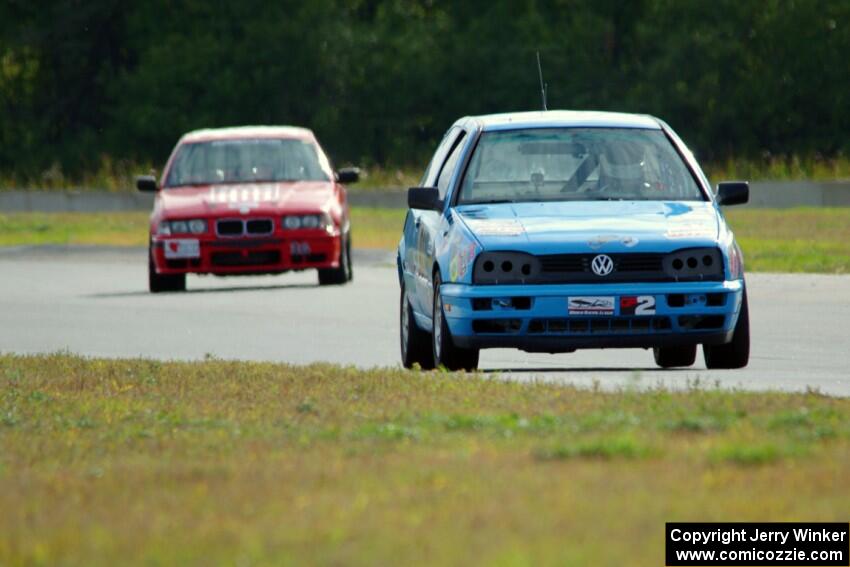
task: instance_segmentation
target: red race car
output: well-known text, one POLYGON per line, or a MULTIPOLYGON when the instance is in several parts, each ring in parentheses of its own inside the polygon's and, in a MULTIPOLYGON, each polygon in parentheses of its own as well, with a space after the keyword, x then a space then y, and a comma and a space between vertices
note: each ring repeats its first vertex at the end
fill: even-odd
POLYGON ((186 290, 186 273, 225 275, 256 274, 278 274, 292 270, 317 269, 320 285, 343 284, 352 280, 350 221, 346 190, 342 183, 353 183, 359 179, 359 169, 347 168, 335 172, 313 133, 307 129, 292 127, 240 127, 194 131, 183 136, 172 153, 159 182, 153 175, 137 177, 137 190, 156 193, 150 222, 149 289, 153 292, 186 290))

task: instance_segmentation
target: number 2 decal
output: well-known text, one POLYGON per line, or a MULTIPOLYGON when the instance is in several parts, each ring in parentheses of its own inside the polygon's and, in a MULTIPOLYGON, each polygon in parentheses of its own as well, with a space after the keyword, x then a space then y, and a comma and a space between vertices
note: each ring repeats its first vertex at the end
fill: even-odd
POLYGON ((635 311, 635 315, 654 315, 656 312, 656 301, 654 296, 637 296, 637 303, 635 311))
POLYGON ((624 296, 620 298, 620 315, 654 315, 656 312, 656 297, 647 295, 649 296, 624 296))

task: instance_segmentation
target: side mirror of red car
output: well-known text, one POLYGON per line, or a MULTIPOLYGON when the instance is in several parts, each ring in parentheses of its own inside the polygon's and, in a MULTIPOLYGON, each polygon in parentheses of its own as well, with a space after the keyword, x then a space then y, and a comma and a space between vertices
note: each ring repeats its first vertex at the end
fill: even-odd
POLYGON ((348 167, 339 169, 336 173, 336 177, 338 182, 346 184, 355 183, 359 182, 360 174, 360 169, 356 167, 348 167))
POLYGON ((155 192, 158 190, 157 181, 155 177, 151 175, 136 176, 136 186, 139 192, 155 192))

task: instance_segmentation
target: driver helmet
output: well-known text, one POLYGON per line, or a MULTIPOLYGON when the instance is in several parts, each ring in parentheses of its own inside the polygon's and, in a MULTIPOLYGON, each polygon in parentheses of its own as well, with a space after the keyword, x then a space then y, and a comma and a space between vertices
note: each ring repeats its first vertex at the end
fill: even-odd
POLYGON ((644 179, 645 159, 645 153, 642 147, 636 144, 626 143, 617 143, 606 146, 599 158, 601 177, 625 181, 639 181, 644 179))

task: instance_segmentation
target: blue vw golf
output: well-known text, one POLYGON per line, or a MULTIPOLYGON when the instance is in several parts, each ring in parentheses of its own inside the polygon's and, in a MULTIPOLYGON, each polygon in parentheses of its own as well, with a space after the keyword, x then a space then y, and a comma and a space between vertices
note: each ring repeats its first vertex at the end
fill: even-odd
POLYGON ((481 348, 517 348, 531 352, 569 352, 582 348, 653 348, 656 363, 662 367, 692 366, 701 343, 707 368, 741 368, 749 359, 749 321, 742 255, 719 207, 748 202, 747 182, 720 182, 716 194, 688 148, 664 122, 651 116, 600 112, 548 111, 469 117, 458 120, 445 135, 426 170, 420 186, 409 189, 407 215, 397 257, 400 285, 400 336, 402 361, 405 367, 476 369, 481 348))

